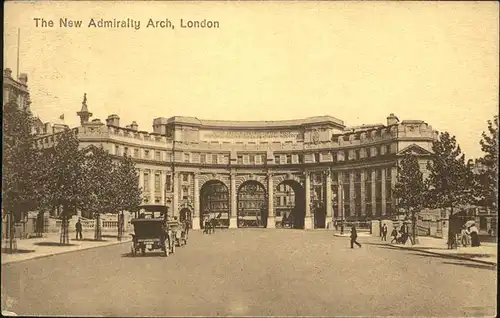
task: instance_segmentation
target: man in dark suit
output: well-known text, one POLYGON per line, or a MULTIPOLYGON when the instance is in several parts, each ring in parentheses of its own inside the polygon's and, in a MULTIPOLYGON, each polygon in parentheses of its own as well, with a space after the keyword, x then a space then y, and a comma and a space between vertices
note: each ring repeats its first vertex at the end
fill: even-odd
POLYGON ((76 230, 76 240, 81 240, 83 239, 82 230, 82 225, 80 220, 79 218, 75 226, 76 230))
POLYGON ((388 233, 387 225, 384 223, 382 227, 382 241, 387 241, 387 231, 388 233))
POLYGON ((355 244, 359 247, 361 247, 361 243, 360 245, 356 240, 357 240, 357 231, 355 225, 353 225, 351 229, 350 241, 351 243, 351 248, 354 248, 354 244, 355 244))

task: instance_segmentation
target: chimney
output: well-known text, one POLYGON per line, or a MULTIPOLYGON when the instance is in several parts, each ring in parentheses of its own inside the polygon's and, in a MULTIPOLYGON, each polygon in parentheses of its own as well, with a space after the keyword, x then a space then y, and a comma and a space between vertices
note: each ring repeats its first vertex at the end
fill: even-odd
POLYGON ((398 123, 399 121, 398 117, 395 116, 394 113, 391 113, 387 118, 387 126, 394 125, 398 123))
POLYGON ((132 130, 137 131, 138 129, 138 124, 135 122, 137 121, 133 121, 131 125, 130 126, 132 130))
POLYGON ((93 125, 94 124, 98 124, 102 125, 102 121, 101 123, 100 119, 96 119, 98 118, 94 119, 91 121, 93 125))
POLYGON ((21 83, 26 85, 28 80, 28 77, 26 73, 21 73, 19 76, 18 81, 21 82, 21 83))
POLYGON ((119 121, 120 119, 118 115, 114 114, 111 115, 110 114, 106 120, 106 125, 110 126, 114 126, 119 127, 119 121))
POLYGON ((46 134, 50 133, 51 129, 51 124, 50 122, 46 122, 45 124, 44 122, 44 133, 46 134))
POLYGON ((12 70, 10 68, 6 68, 4 71, 4 77, 12 78, 12 70))

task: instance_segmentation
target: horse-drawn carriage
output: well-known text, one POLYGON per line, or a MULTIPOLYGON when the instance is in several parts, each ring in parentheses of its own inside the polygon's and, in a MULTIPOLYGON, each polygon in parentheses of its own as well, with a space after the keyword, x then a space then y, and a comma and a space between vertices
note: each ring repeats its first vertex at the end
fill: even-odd
POLYGON ((174 253, 176 245, 181 246, 187 244, 187 228, 185 223, 179 223, 176 219, 172 221, 168 221, 168 208, 161 205, 144 205, 140 206, 135 218, 130 221, 134 227, 134 231, 131 250, 132 256, 136 256, 140 251, 143 256, 147 251, 160 250, 164 256, 174 253))

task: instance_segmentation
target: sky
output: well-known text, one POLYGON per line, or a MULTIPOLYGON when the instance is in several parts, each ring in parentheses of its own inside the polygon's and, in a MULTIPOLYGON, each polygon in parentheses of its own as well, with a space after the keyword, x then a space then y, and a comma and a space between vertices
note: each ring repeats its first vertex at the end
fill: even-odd
POLYGON ((44 121, 59 122, 59 116, 64 114, 64 123, 73 127, 80 123, 76 115, 86 92, 89 110, 103 122, 111 114, 119 114, 121 126, 137 121, 140 130, 152 131, 153 117, 191 116, 203 119, 236 120, 283 120, 328 115, 341 119, 348 126, 379 123, 385 124, 387 115, 394 113, 402 120, 423 120, 439 131, 447 131, 454 135, 468 158, 482 156, 479 144, 482 131, 487 129, 487 121, 498 113, 499 69, 499 8, 496 2, 287 2, 109 2, 7 2, 4 6, 4 66, 17 73, 18 28, 20 32, 20 73, 27 73, 33 112, 44 121), (89 28, 88 23, 92 19, 141 21, 140 28, 89 28), (181 28, 181 21, 219 21, 219 28, 181 28), (146 28, 149 19, 172 22, 174 28, 146 28), (65 28, 59 26, 60 18, 83 22, 81 28, 65 28), (36 27, 35 18, 53 21, 55 27, 36 27))

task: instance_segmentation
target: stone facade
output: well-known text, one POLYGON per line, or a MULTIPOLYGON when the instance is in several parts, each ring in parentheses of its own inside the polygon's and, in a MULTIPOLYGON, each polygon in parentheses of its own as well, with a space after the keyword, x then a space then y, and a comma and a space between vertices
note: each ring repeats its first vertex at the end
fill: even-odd
POLYGON ((21 73, 16 81, 12 76, 12 72, 11 69, 7 68, 3 70, 3 98, 4 104, 11 100, 16 100, 19 106, 25 109, 30 110, 30 106, 31 102, 30 100, 30 96, 27 84, 28 78, 26 73, 21 73))
MULTIPOLYGON (((201 228, 204 215, 210 215, 218 220, 220 226, 231 227, 256 226, 272 228, 278 226, 312 229, 324 227, 333 220, 358 220, 387 219, 397 214, 396 202, 391 193, 397 178, 397 165, 403 154, 409 151, 418 155, 425 175, 425 166, 431 154, 431 143, 438 135, 429 124, 419 120, 406 120, 401 122, 392 113, 387 119, 386 125, 381 124, 346 127, 343 121, 329 116, 312 117, 299 120, 242 122, 205 120, 189 117, 156 118, 153 122, 153 132, 141 131, 135 122, 122 128, 119 116, 110 114, 105 124, 98 119, 82 121, 82 125, 74 129, 83 147, 100 144, 114 156, 130 155, 135 161, 144 195, 144 203, 169 206, 169 214, 191 219, 193 229, 201 228)), ((50 147, 54 136, 43 136, 38 140, 39 146, 50 147)))

